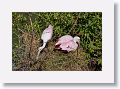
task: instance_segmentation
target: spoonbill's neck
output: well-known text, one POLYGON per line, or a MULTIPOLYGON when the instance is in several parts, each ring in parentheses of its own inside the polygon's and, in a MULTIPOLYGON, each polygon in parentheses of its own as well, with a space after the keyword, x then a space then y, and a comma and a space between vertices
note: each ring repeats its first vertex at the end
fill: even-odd
POLYGON ((39 49, 36 59, 38 59, 40 53, 43 49, 44 48, 45 48, 47 42, 45 42, 44 41, 43 46, 39 47, 39 49))
POLYGON ((42 47, 41 48, 41 49, 45 48, 45 47, 47 43, 48 42, 44 42, 42 47))
POLYGON ((76 43, 77 41, 74 39, 73 41, 76 43))
POLYGON ((79 47, 80 45, 79 41, 78 41, 74 39, 73 42, 74 40, 75 44, 76 42, 79 47))

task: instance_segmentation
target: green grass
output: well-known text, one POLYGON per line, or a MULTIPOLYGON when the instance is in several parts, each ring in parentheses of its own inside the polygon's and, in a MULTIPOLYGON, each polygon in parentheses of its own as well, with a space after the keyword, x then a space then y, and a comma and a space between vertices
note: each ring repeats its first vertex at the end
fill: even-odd
POLYGON ((63 12, 39 12, 41 13, 35 12, 29 12, 25 13, 21 12, 13 12, 12 15, 12 50, 13 48, 12 55, 12 68, 13 70, 34 71, 45 71, 49 70, 53 71, 57 71, 62 70, 60 71, 69 70, 67 71, 74 70, 84 71, 97 70, 102 70, 102 13, 100 12, 82 12, 78 13, 74 12, 73 13, 63 12), (79 53, 78 56, 75 50, 75 52, 71 52, 67 54, 61 52, 56 50, 54 50, 54 45, 58 38, 67 34, 68 34, 72 36, 76 36, 76 35, 80 37, 80 42, 79 53), (38 60, 36 60, 37 50, 40 45, 42 45, 41 42, 40 37, 42 33, 42 32, 50 23, 53 27, 53 36, 51 40, 48 43, 46 47, 41 53, 38 60))

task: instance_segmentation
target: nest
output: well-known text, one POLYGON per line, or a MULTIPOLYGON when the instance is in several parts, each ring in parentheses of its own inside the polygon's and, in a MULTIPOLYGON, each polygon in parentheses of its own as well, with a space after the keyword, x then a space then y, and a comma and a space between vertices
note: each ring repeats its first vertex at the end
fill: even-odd
POLYGON ((38 50, 38 47, 43 44, 39 41, 42 41, 34 34, 29 33, 31 32, 25 32, 23 33, 22 33, 19 40, 20 40, 20 46, 17 50, 17 54, 19 55, 17 59, 14 59, 13 57, 13 68, 12 66, 13 71, 88 71, 89 69, 85 61, 85 54, 82 48, 79 48, 78 50, 78 54, 77 51, 66 53, 53 49, 55 48, 54 46, 55 42, 52 41, 52 40, 48 42, 46 46, 41 52, 38 59, 36 59, 37 54, 38 50))

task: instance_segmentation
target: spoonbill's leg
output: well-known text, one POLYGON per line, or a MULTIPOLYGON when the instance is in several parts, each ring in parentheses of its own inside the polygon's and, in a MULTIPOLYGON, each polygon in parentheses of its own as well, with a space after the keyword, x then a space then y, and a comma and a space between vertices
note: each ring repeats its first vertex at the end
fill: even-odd
MULTIPOLYGON (((76 43, 78 44, 77 51, 77 58, 79 54, 80 43, 76 43)), ((79 55, 79 57, 80 57, 80 56, 79 55)))
POLYGON ((77 49, 77 58, 78 56, 78 47, 77 49))

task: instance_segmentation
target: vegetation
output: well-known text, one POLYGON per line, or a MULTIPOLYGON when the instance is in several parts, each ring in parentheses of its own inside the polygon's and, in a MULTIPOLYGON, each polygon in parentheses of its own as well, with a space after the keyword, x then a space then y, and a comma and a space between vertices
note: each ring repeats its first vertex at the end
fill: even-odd
POLYGON ((19 70, 24 71, 45 71, 49 70, 53 71, 57 70, 58 71, 70 70, 77 71, 75 70, 84 71, 89 71, 93 70, 94 71, 98 71, 102 70, 102 13, 100 12, 71 12, 73 13, 65 12, 39 12, 41 13, 35 12, 13 12, 12 15, 12 65, 12 69, 15 71, 19 70), (58 38, 67 34, 68 34, 72 36, 76 36, 76 35, 80 37, 80 46, 78 51, 78 55, 75 54, 77 54, 76 50, 75 52, 71 52, 67 54, 61 52, 56 50, 54 50, 54 45, 58 38), (50 23, 53 27, 54 31, 52 39, 48 43, 45 49, 41 52, 40 57, 37 61, 36 59, 37 51, 38 51, 38 47, 42 45, 41 42, 40 37, 42 33, 42 32, 50 23))

